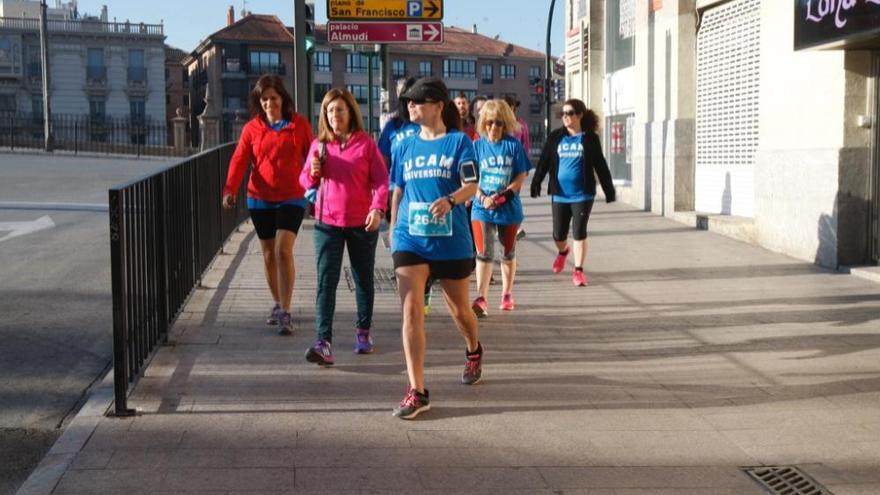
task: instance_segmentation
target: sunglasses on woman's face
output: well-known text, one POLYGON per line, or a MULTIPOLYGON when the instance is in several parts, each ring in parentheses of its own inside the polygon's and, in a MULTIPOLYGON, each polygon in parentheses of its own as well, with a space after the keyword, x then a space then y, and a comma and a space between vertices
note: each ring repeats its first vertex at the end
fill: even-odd
POLYGON ((564 110, 563 112, 562 110, 562 115, 570 117, 576 115, 576 112, 573 110, 564 110))
POLYGON ((501 120, 488 120, 485 122, 485 126, 488 127, 496 126, 500 128, 504 128, 504 122, 501 120))

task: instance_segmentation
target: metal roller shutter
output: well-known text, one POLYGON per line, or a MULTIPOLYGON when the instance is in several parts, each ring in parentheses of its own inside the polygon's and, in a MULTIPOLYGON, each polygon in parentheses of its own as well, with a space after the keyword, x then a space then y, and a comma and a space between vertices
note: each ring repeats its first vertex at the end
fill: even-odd
POLYGON ((760 0, 734 0, 704 12, 697 38, 697 73, 695 207, 697 211, 754 217, 754 164, 758 141, 760 57, 760 0))

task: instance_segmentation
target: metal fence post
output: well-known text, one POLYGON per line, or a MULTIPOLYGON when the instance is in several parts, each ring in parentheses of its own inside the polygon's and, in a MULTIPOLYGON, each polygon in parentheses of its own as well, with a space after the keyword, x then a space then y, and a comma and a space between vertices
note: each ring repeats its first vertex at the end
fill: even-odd
POLYGON ((113 315, 113 352, 114 376, 115 416, 133 416, 135 411, 127 407, 128 369, 128 331, 126 321, 126 308, 124 302, 124 294, 125 286, 123 262, 124 262, 122 238, 125 234, 122 227, 123 200, 121 191, 114 189, 110 189, 109 196, 110 245, 111 257, 111 276, 113 315))

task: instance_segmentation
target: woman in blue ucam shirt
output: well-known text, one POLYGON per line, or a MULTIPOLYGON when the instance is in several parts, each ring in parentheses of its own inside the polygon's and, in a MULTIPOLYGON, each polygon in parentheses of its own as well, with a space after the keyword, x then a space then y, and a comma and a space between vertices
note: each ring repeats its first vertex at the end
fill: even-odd
POLYGON ((484 105, 477 123, 477 130, 482 137, 474 143, 480 174, 479 188, 474 198, 471 223, 477 254, 476 268, 478 297, 472 302, 472 308, 478 317, 488 316, 487 299, 493 264, 495 234, 502 247, 502 297, 499 309, 509 311, 514 309, 512 290, 516 270, 515 249, 518 229, 524 218, 519 192, 531 167, 522 144, 511 134, 520 128, 510 107, 504 100, 491 100, 484 105))
POLYGON ((598 133, 598 116, 579 99, 571 99, 564 102, 562 113, 563 127, 555 130, 548 136, 531 185, 531 197, 540 196, 540 187, 544 177, 549 176, 548 192, 552 195, 553 236, 558 252, 552 266, 553 273, 560 273, 564 268, 569 251, 568 236, 570 226, 572 231, 574 255, 574 270, 571 278, 575 286, 585 286, 588 282, 583 270, 587 249, 587 225, 596 192, 596 176, 598 178, 608 203, 615 201, 616 195, 610 171, 602 152, 598 133))
POLYGON ((411 120, 421 126, 419 133, 400 142, 392 151, 392 181, 395 186, 391 206, 392 254, 402 306, 402 335, 409 385, 405 396, 393 413, 403 419, 411 419, 430 408, 428 392, 424 384, 425 333, 424 328, 423 296, 425 284, 429 276, 440 281, 451 315, 466 344, 466 365, 460 382, 469 386, 480 381, 482 349, 478 339, 478 326, 475 316, 469 307, 469 278, 474 266, 471 235, 464 204, 477 190, 478 175, 472 143, 465 133, 451 132, 456 126, 457 112, 450 102, 445 84, 438 78, 419 79, 405 94, 411 120))

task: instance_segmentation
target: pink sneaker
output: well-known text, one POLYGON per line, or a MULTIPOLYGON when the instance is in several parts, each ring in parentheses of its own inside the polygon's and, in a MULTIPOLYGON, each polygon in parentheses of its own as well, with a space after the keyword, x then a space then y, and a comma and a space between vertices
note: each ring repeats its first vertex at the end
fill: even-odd
POLYGON ((579 287, 588 285, 588 280, 586 275, 583 271, 575 270, 572 274, 572 281, 574 285, 579 287))
POLYGON ((472 309, 478 318, 483 318, 488 316, 488 305, 486 300, 481 295, 473 301, 472 305, 472 309))
POLYGON ((500 305, 500 309, 504 311, 510 311, 514 309, 515 305, 514 300, 511 293, 503 294, 502 300, 500 305))
POLYGON ((567 256, 569 251, 564 252, 566 253, 559 253, 556 257, 552 265, 552 269, 554 273, 560 273, 564 269, 566 261, 567 256))

